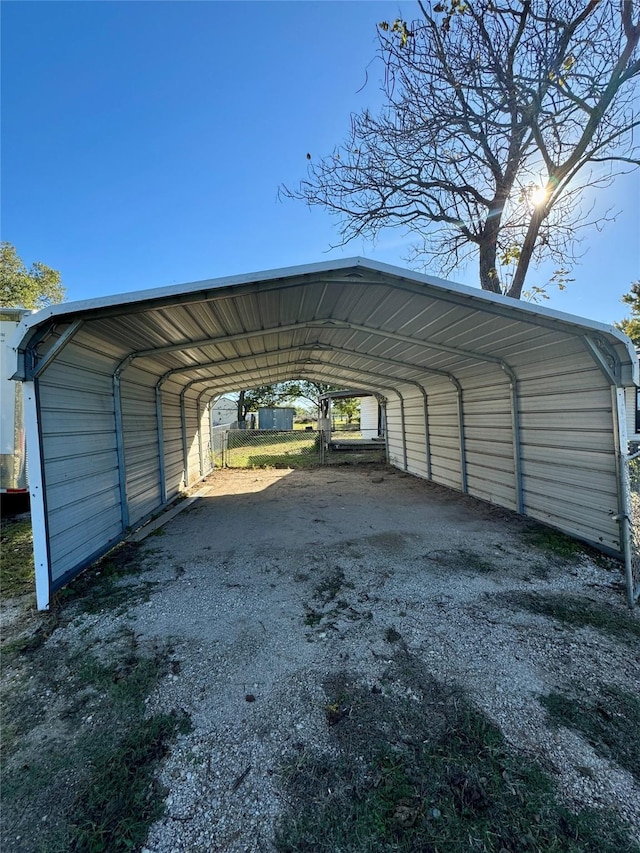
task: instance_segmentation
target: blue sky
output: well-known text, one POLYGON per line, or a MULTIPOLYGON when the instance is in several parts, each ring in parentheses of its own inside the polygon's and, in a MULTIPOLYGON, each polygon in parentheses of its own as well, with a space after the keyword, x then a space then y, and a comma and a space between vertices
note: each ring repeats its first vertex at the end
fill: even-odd
MULTIPOLYGON (((416 4, 366 0, 263 2, 155 2, 31 2, 2 2, 2 239, 12 242, 27 264, 37 259, 61 270, 69 299, 82 299, 163 285, 359 255, 402 266, 409 240, 393 230, 375 244, 360 242, 329 251, 338 236, 333 219, 319 208, 311 212, 299 202, 276 200, 280 183, 295 185, 306 174, 306 153, 321 157, 345 137, 351 111, 378 105, 380 70, 374 63, 377 21, 415 15, 416 4)), ((626 314, 620 298, 640 275, 640 179, 637 172, 595 197, 598 209, 614 208, 619 216, 600 233, 592 229, 584 245, 586 253, 566 292, 553 294, 547 306, 610 323, 626 314)), ((451 276, 453 281, 476 284, 474 265, 451 276)), ((533 273, 527 284, 540 283, 533 273)))

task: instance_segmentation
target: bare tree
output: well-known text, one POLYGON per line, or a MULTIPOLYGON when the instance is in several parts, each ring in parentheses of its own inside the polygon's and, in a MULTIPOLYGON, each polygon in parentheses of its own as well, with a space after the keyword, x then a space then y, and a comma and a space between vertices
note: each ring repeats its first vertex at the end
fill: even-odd
POLYGON ((330 384, 306 380, 294 380, 284 384, 290 399, 303 399, 311 403, 317 408, 319 407, 319 400, 322 395, 333 391, 338 391, 340 387, 330 384))
POLYGON ((520 299, 529 266, 550 258, 557 264, 556 283, 561 282, 576 258, 577 230, 589 224, 601 224, 607 213, 594 220, 584 205, 584 188, 602 187, 640 163, 640 150, 633 134, 639 123, 636 83, 640 68, 638 45, 640 37, 639 0, 448 0, 436 3, 419 2, 421 18, 409 24, 401 20, 378 24, 379 54, 385 69, 383 88, 386 103, 377 117, 366 110, 352 116, 348 139, 329 156, 308 165, 308 176, 295 191, 282 187, 284 195, 325 207, 340 219, 340 246, 359 236, 374 239, 384 227, 399 225, 417 237, 410 259, 435 266, 446 275, 473 256, 478 256, 480 284, 484 289, 520 299))

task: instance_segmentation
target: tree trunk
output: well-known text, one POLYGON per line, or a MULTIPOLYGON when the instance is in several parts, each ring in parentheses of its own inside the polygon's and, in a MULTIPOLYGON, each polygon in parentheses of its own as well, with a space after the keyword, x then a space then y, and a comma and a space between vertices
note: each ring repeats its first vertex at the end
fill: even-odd
POLYGON ((494 235, 484 235, 479 245, 479 264, 480 282, 482 289, 496 293, 501 292, 499 279, 496 268, 496 241, 494 235))
POLYGON ((525 239, 522 246, 520 256, 513 280, 509 289, 507 295, 513 298, 517 299, 521 298, 523 286, 533 253, 541 225, 547 215, 547 211, 543 208, 534 211, 531 218, 525 239))
POLYGON ((237 406, 237 417, 238 423, 243 423, 245 414, 244 410, 245 408, 244 403, 245 395, 245 391, 241 391, 239 394, 237 406))

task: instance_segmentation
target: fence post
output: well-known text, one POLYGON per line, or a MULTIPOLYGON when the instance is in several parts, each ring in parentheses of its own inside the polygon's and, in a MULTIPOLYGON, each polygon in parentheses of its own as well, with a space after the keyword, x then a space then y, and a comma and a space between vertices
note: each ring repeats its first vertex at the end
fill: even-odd
POLYGON ((629 454, 629 448, 626 429, 626 402, 624 389, 612 386, 612 411, 614 423, 614 438, 618 484, 618 512, 615 518, 619 525, 625 568, 625 576, 628 606, 633 609, 640 587, 640 583, 636 589, 634 564, 637 560, 635 534, 632 528, 634 523, 634 506, 631 491, 630 464, 639 454, 629 454))
POLYGON ((640 459, 640 451, 630 455, 621 454, 622 481, 621 486, 624 501, 620 519, 622 531, 624 553, 627 596, 629 607, 633 608, 640 595, 640 576, 639 568, 640 558, 639 547, 640 531, 638 531, 638 525, 640 521, 638 517, 638 505, 640 497, 637 493, 637 476, 631 477, 631 463, 640 459))

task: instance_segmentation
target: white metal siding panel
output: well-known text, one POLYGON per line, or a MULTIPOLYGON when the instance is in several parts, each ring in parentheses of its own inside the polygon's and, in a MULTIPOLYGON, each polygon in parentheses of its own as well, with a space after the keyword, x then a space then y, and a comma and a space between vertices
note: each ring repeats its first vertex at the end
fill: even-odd
MULTIPOLYGON (((520 381, 536 381, 543 386, 546 379, 555 387, 562 377, 569 378, 584 372, 602 375, 580 340, 570 339, 557 341, 553 344, 548 343, 538 350, 531 348, 511 355, 508 361, 514 367, 520 381)), ((572 388, 576 387, 569 381, 566 386, 572 388)))
POLYGON ((404 454, 402 433, 401 404, 400 400, 394 395, 390 395, 386 407, 388 462, 404 471, 404 454))
POLYGON ((511 509, 517 509, 517 493, 514 456, 514 445, 511 396, 509 380, 497 365, 478 364, 472 369, 461 371, 459 377, 463 387, 463 404, 468 493, 485 500, 506 506, 511 509))
POLYGON ((558 528, 575 537, 617 551, 621 550, 618 524, 612 519, 617 511, 617 500, 611 502, 608 513, 603 513, 601 505, 596 508, 576 504, 567 505, 563 498, 546 494, 541 495, 530 491, 525 486, 525 502, 527 509, 527 515, 558 528))
POLYGON ((197 413, 196 398, 187 394, 185 398, 186 425, 187 441, 188 463, 188 474, 187 485, 194 483, 200 476, 200 462, 198 420, 197 413))
POLYGON ((166 492, 167 500, 172 500, 180 491, 183 486, 184 468, 182 430, 182 424, 179 393, 172 393, 168 390, 162 389, 163 444, 166 492))
MULTIPOLYGON (((155 391, 151 384, 129 381, 129 371, 124 371, 121 382, 121 394, 127 498, 130 524, 133 525, 142 520, 161 505, 161 499, 155 391)), ((140 379, 140 371, 136 371, 136 378, 140 379)))
POLYGON ((77 504, 49 512, 49 531, 52 565, 56 568, 52 575, 53 584, 77 566, 119 539, 122 532, 122 517, 119 497, 112 492, 96 495, 89 501, 85 501, 81 509, 77 504), (90 515, 92 519, 99 518, 99 526, 88 527, 85 521, 77 521, 69 525, 69 512, 74 512, 74 519, 78 519, 81 515, 90 515))
POLYGON ((437 393, 429 393, 428 400, 429 431, 431 452, 432 478, 435 482, 460 490, 461 484, 460 450, 458 420, 457 395, 454 387, 449 385, 450 390, 437 393))
MULTIPOLYGON (((539 365, 543 377, 533 376, 520 382, 521 437, 525 510, 527 514, 558 527, 575 536, 618 550, 620 546, 618 524, 612 520, 618 509, 616 469, 611 391, 600 371, 589 368, 574 355, 568 355, 566 363, 556 364, 554 375, 549 373, 551 366, 548 361, 539 365), (575 391, 575 370, 579 370, 580 392, 575 391)), ((532 375, 531 366, 520 372, 532 375)))
POLYGON ((39 380, 40 419, 43 449, 43 469, 47 490, 47 522, 50 548, 52 581, 55 586, 66 573, 117 538, 122 531, 112 381, 111 373, 113 361, 109 356, 101 357, 93 350, 74 342, 66 347, 58 361, 54 362, 43 373, 39 380))
POLYGON ((422 477, 428 476, 425 424, 424 395, 417 388, 412 388, 403 393, 405 400, 405 420, 407 451, 408 471, 422 477))
POLYGON ((231 400, 223 398, 215 403, 212 413, 213 426, 217 426, 235 423, 237 419, 237 404, 231 400))

